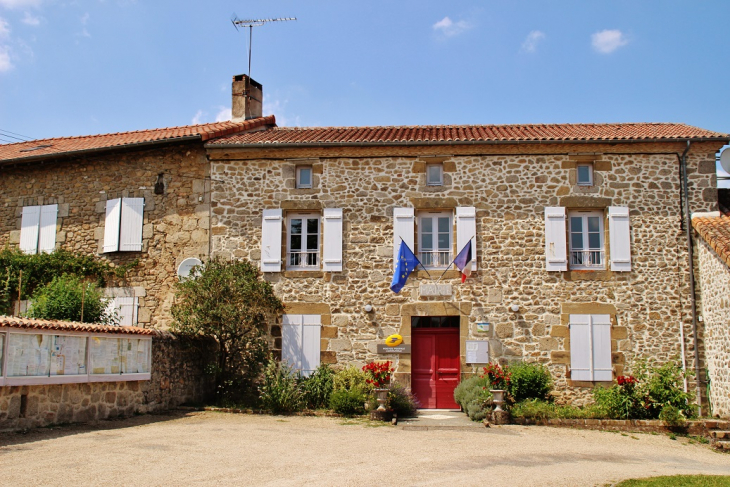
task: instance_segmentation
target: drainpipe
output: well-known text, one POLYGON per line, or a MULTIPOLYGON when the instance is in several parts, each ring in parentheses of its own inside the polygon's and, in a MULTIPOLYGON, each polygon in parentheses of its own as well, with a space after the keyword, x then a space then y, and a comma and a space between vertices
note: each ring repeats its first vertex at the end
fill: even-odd
POLYGON ((682 178, 682 185, 684 196, 684 205, 686 233, 688 253, 689 272, 691 295, 692 327, 694 352, 695 370, 697 384, 696 391, 696 401, 698 409, 698 415, 701 416, 702 410, 701 385, 701 374, 699 350, 699 343, 697 331, 697 308, 694 272, 692 232, 691 218, 689 202, 686 156, 690 148, 691 142, 687 139, 687 146, 680 159, 682 178))

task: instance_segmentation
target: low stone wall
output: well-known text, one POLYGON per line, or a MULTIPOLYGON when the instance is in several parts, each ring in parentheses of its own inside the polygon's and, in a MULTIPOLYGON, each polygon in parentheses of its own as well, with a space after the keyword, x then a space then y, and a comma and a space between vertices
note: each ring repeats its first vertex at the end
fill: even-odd
POLYGON ((215 348, 214 343, 204 340, 194 340, 183 338, 164 332, 160 332, 153 337, 152 352, 152 378, 147 381, 104 382, 73 384, 18 386, 0 386, 0 430, 17 430, 57 424, 85 422, 167 410, 180 404, 202 402, 213 393, 213 383, 204 372, 204 367, 215 348))
POLYGON ((651 433, 678 433, 699 436, 710 436, 710 430, 730 428, 730 422, 718 421, 688 421, 682 426, 672 426, 660 420, 620 420, 598 419, 548 419, 538 420, 522 418, 514 418, 513 423, 521 425, 531 425, 563 427, 598 430, 651 433))

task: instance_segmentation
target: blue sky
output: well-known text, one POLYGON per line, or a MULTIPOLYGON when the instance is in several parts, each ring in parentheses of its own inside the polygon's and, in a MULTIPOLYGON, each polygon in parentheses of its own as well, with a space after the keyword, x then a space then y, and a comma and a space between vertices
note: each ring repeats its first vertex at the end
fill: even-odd
POLYGON ((619 0, 542 1, 414 0, 357 2, 337 0, 182 1, 158 0, 0 0, 0 120, 1 142, 8 142, 8 132, 34 138, 113 132, 214 121, 228 116, 231 75, 246 72, 248 32, 234 30, 229 18, 235 13, 239 18, 298 17, 296 22, 275 23, 254 28, 252 77, 264 85, 265 113, 275 113, 279 125, 317 126, 615 122, 679 122, 730 133, 730 98, 728 92, 730 38, 727 34, 728 0, 638 2, 619 0))

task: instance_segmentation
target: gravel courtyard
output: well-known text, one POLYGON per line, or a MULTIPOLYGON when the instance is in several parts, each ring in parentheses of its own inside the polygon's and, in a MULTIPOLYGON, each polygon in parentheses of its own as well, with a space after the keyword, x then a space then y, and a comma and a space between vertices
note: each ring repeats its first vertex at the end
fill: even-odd
POLYGON ((628 434, 538 427, 506 426, 468 431, 403 430, 390 426, 376 426, 364 421, 334 418, 243 415, 209 412, 199 412, 166 416, 146 416, 102 423, 96 426, 72 426, 0 435, 0 476, 4 485, 306 485, 603 485, 633 477, 698 473, 730 476, 730 456, 714 452, 707 445, 691 444, 685 439, 672 440, 662 435, 628 434))

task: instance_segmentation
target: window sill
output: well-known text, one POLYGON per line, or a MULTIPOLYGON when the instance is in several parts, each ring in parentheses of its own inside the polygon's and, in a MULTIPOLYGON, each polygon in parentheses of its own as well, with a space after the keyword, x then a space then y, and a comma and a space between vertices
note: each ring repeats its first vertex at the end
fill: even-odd
POLYGON ((320 270, 313 270, 309 271, 301 270, 291 270, 282 272, 285 278, 321 278, 324 276, 324 272, 320 270))
POLYGON ((564 273, 566 281, 607 281, 613 278, 613 272, 609 270, 569 270, 564 273))
POLYGON ((613 381, 575 381, 568 378, 568 387, 575 387, 594 388, 595 386, 608 387, 613 384, 613 381))
MULTIPOLYGON (((428 269, 428 273, 430 274, 432 278, 437 279, 443 274, 443 279, 451 279, 456 278, 461 276, 460 271, 456 270, 449 270, 444 273, 444 269, 428 269)), ((428 278, 429 276, 424 269, 419 269, 412 274, 417 278, 428 278)))

